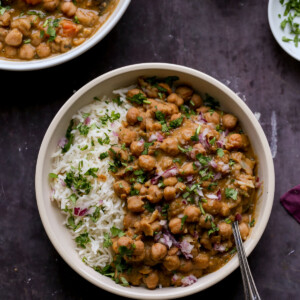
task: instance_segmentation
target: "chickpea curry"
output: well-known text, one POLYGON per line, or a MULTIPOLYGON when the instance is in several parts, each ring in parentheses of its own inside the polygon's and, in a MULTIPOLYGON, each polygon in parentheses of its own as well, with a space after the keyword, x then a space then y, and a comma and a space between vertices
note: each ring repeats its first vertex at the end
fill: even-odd
POLYGON ((0 3, 0 56, 5 58, 27 60, 46 58, 51 55, 64 53, 77 46, 83 43, 97 31, 110 15, 116 6, 119 0, 78 0, 74 1, 64 0, 2 0, 0 3))
POLYGON ((209 95, 202 97, 190 87, 185 85, 173 87, 178 77, 173 76, 162 79, 139 77, 137 87, 128 91, 126 99, 134 105, 128 110, 126 118, 118 132, 118 144, 112 146, 106 155, 110 156, 110 170, 115 179, 114 191, 126 204, 123 230, 114 228, 111 238, 111 244, 114 254, 113 262, 99 272, 111 277, 120 284, 137 286, 144 285, 148 288, 175 286, 186 286, 196 282, 198 278, 223 266, 235 254, 235 248, 231 223, 238 219, 242 239, 246 240, 254 221, 253 213, 255 208, 258 179, 255 175, 256 161, 247 136, 243 131, 234 115, 220 111, 218 102, 209 95))

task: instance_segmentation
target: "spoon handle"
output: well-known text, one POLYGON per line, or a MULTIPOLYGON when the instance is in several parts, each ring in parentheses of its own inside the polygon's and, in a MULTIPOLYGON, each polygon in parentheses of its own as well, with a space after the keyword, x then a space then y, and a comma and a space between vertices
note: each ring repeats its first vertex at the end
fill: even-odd
POLYGON ((232 226, 233 226, 233 233, 237 250, 239 260, 240 264, 240 268, 242 276, 244 291, 245 299, 248 300, 261 300, 256 287, 249 267, 244 249, 239 229, 238 222, 239 221, 235 221, 232 226))

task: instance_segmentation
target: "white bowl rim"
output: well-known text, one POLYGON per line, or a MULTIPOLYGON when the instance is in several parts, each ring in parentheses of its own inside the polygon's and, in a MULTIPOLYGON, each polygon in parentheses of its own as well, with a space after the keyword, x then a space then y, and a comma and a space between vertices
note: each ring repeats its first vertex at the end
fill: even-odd
MULTIPOLYGON (((271 151, 267 139, 261 126, 248 106, 230 89, 222 83, 210 76, 197 70, 187 67, 179 65, 164 63, 142 63, 123 67, 113 70, 98 77, 85 85, 74 94, 60 109, 52 121, 43 139, 38 156, 36 167, 35 185, 37 204, 42 223, 49 238, 55 248, 60 255, 71 268, 84 278, 93 284, 109 292, 125 297, 137 299, 154 299, 154 295, 152 296, 143 294, 139 291, 135 292, 133 288, 123 288, 119 285, 107 284, 96 279, 96 276, 92 276, 71 260, 61 244, 57 242, 55 234, 47 217, 47 212, 43 202, 42 173, 45 156, 48 144, 54 131, 64 115, 73 104, 83 95, 89 90, 100 83, 113 77, 122 74, 132 71, 145 70, 145 71, 153 69, 162 70, 175 71, 190 74, 208 82, 221 89, 248 115, 252 123, 257 131, 266 154, 266 160, 268 179, 268 191, 265 210, 260 214, 260 227, 256 229, 256 239, 252 243, 245 246, 246 255, 248 256, 254 249, 261 237, 267 225, 271 212, 274 200, 275 180, 274 166, 271 151)), ((155 294, 155 298, 166 299, 171 299, 183 297, 193 294, 206 289, 222 280, 234 271, 239 266, 237 254, 227 264, 212 274, 218 273, 212 280, 200 286, 196 284, 183 288, 174 288, 174 291, 160 295, 155 294)))
MULTIPOLYGON (((284 42, 283 43, 276 33, 276 29, 274 24, 272 20, 273 11, 272 9, 274 1, 280 1, 278 0, 269 0, 268 5, 268 20, 271 31, 275 39, 281 48, 288 54, 295 59, 299 61, 300 61, 300 55, 298 55, 291 51, 284 42)), ((278 29, 279 31, 279 28, 278 29)))
POLYGON ((0 70, 17 71, 28 71, 39 70, 55 66, 66 62, 73 59, 82 54, 94 46, 104 38, 115 26, 123 15, 130 4, 131 0, 120 0, 116 7, 112 13, 100 28, 86 41, 82 44, 76 47, 65 53, 55 55, 48 58, 41 59, 37 60, 26 61, 18 60, 0 59, 0 70))

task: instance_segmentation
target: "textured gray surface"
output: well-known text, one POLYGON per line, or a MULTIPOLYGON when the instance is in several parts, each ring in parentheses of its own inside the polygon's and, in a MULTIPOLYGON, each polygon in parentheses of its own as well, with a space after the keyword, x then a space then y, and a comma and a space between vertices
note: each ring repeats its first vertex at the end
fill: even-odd
MULTIPOLYGON (((272 37, 267 20, 267 1, 255 0, 248 1, 194 0, 134 0, 120 22, 104 40, 88 52, 73 61, 51 69, 27 73, 0 72, 2 92, 0 99, 0 205, 0 299, 82 299, 106 297, 110 295, 88 283, 67 266, 56 252, 46 236, 37 211, 34 190, 34 176, 36 159, 43 136, 54 115, 75 90, 99 75, 115 68, 134 63, 155 61, 182 64, 202 71, 220 80, 240 95, 254 112, 262 113, 260 120, 275 154, 276 182, 276 192, 272 214, 266 230, 260 242, 248 259, 262 299, 299 299, 300 287, 300 225, 286 213, 279 203, 279 197, 289 188, 300 183, 300 164, 299 159, 300 137, 300 83, 300 64, 283 52, 272 37)), ((215 299, 243 299, 241 275, 238 270, 222 282, 192 298, 215 299)))

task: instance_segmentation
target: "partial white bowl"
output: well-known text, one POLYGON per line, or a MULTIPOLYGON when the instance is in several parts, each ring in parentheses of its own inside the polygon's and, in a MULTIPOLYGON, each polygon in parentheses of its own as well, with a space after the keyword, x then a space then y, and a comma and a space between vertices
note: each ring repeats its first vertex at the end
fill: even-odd
POLYGON ((0 58, 0 69, 4 70, 19 71, 23 71, 38 70, 50 67, 61 64, 70 60, 80 55, 88 50, 94 46, 106 36, 112 29, 117 23, 125 12, 131 0, 120 0, 115 9, 105 22, 94 35, 82 44, 76 47, 65 53, 54 55, 47 58, 35 60, 28 61, 16 60, 11 60, 3 58, 0 58))
POLYGON ((226 265, 217 271, 201 278, 194 284, 188 287, 172 287, 153 290, 149 290, 143 287, 135 287, 127 288, 119 285, 110 279, 101 275, 83 263, 75 250, 75 244, 69 231, 62 225, 63 219, 59 209, 50 200, 50 189, 48 183, 48 177, 51 167, 51 156, 57 146, 57 142, 65 133, 72 115, 82 107, 90 103, 94 96, 112 95, 112 90, 128 86, 136 82, 137 78, 142 75, 164 77, 174 75, 180 78, 179 83, 188 83, 196 90, 208 93, 220 101, 222 109, 236 115, 240 121, 243 128, 249 136, 251 142, 259 162, 258 175, 263 182, 263 186, 256 208, 256 224, 245 244, 246 255, 249 255, 260 239, 265 229, 272 209, 275 183, 273 162, 271 152, 265 135, 259 123, 247 105, 230 89, 215 79, 199 71, 178 65, 159 63, 146 63, 124 67, 107 73, 95 79, 80 89, 64 104, 51 123, 45 135, 39 153, 37 162, 35 183, 38 208, 45 229, 53 245, 65 261, 80 275, 95 285, 110 292, 123 296, 139 299, 169 299, 183 297, 203 290, 215 284, 227 276, 238 267, 238 256, 233 257, 226 265))
MULTIPOLYGON (((280 4, 279 0, 269 0, 268 9, 268 18, 270 27, 274 37, 283 50, 291 56, 297 60, 300 61, 300 41, 298 47, 296 47, 293 41, 287 42, 283 42, 281 37, 285 36, 288 38, 293 39, 294 37, 295 36, 290 34, 290 30, 288 24, 285 29, 286 30, 282 30, 280 26, 281 23, 285 17, 284 16, 285 7, 284 7, 280 4), (281 15, 281 18, 279 18, 279 15, 281 15)), ((294 20, 295 22, 300 23, 300 17, 296 17, 294 20)))

